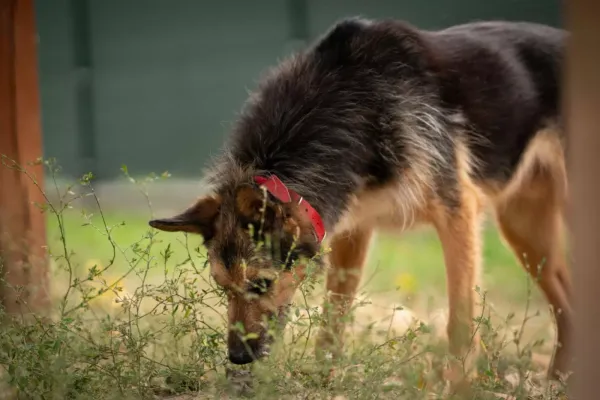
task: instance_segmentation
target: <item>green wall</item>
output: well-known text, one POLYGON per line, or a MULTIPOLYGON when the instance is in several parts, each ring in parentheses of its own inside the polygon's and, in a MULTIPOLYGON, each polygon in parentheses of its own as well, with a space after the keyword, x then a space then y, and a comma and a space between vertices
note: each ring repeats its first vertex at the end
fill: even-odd
POLYGON ((263 0, 259 1, 235 0, 205 1, 191 0, 38 0, 36 4, 39 33, 39 55, 45 155, 57 158, 67 175, 78 175, 92 170, 100 178, 112 178, 120 174, 120 166, 125 163, 133 175, 168 170, 175 176, 198 177, 208 158, 219 151, 223 138, 247 94, 265 68, 326 29, 332 22, 345 16, 392 17, 405 19, 424 28, 438 28, 467 21, 489 19, 528 20, 560 26, 560 2, 556 0, 380 0, 369 2, 362 0, 263 0))

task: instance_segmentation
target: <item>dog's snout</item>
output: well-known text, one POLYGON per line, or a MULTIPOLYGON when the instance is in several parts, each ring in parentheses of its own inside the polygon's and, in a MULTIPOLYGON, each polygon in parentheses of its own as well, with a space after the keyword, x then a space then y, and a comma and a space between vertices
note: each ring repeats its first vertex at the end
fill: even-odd
POLYGON ((240 365, 251 363, 263 355, 262 346, 262 341, 259 339, 242 340, 237 332, 229 332, 228 341, 228 347, 229 359, 232 363, 240 365))
POLYGON ((249 352, 245 349, 234 349, 236 350, 229 349, 229 360, 234 364, 241 365, 248 364, 254 361, 255 359, 254 355, 249 352))

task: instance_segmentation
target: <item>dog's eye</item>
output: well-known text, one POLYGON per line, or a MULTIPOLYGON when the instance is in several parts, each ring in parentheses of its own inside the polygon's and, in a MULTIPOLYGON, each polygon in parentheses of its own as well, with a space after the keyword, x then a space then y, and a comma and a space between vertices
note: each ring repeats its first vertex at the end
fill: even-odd
POLYGON ((259 295, 261 295, 267 292, 271 286, 272 284, 272 280, 266 279, 259 279, 249 283, 248 290, 248 292, 259 295))

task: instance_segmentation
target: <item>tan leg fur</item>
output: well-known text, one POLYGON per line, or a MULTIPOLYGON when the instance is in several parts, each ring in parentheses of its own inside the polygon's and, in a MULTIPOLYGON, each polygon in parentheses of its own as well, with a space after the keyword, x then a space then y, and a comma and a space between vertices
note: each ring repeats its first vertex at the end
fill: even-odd
POLYGON ((476 197, 467 192, 462 195, 462 203, 458 210, 448 210, 440 209, 437 218, 433 221, 442 246, 446 270, 449 307, 449 316, 447 328, 450 354, 455 358, 451 360, 448 379, 454 383, 459 383, 474 374, 474 360, 478 354, 479 335, 475 327, 474 318, 477 313, 478 294, 475 289, 479 282, 481 256, 480 219, 479 205, 476 197))
POLYGON ((323 307, 325 315, 325 321, 320 330, 317 341, 317 353, 320 358, 326 352, 330 352, 335 358, 343 347, 344 319, 351 307, 361 278, 363 268, 366 261, 373 233, 372 229, 364 228, 336 235, 331 242, 331 252, 329 256, 330 268, 327 275, 326 287, 328 292, 323 307))
POLYGON ((476 290, 479 281, 482 257, 481 226, 484 207, 484 193, 473 182, 469 174, 471 163, 466 147, 458 144, 456 156, 458 201, 457 207, 449 208, 438 200, 432 201, 428 215, 430 222, 434 225, 442 246, 446 273, 449 308, 449 316, 447 330, 451 359, 447 377, 456 389, 462 386, 476 373, 474 361, 479 353, 479 334, 474 322, 480 297, 476 290))
POLYGON ((523 189, 496 206, 498 224, 504 237, 526 270, 538 283, 553 310, 557 327, 557 346, 554 359, 549 372, 556 377, 560 376, 555 372, 568 373, 569 342, 572 336, 571 326, 573 317, 571 298, 571 279, 564 252, 565 246, 563 233, 564 223, 560 200, 557 195, 553 176, 549 170, 537 171, 535 180, 525 181, 523 189))
POLYGON ((434 225, 442 245, 446 270, 449 306, 449 319, 447 329, 450 351, 454 358, 447 377, 458 390, 476 373, 474 362, 479 352, 479 336, 474 322, 480 297, 476 290, 481 269, 482 249, 480 229, 485 206, 491 203, 495 212, 499 229, 509 245, 530 274, 538 279, 539 285, 555 312, 558 344, 554 360, 550 372, 567 370, 570 353, 568 342, 571 337, 571 326, 573 315, 571 299, 571 280, 564 252, 563 230, 567 185, 563 150, 555 131, 541 131, 530 144, 512 180, 507 185, 499 185, 494 182, 474 182, 470 173, 471 163, 467 146, 457 143, 456 163, 458 202, 454 207, 415 186, 394 186, 358 197, 357 206, 349 211, 352 229, 336 235, 332 240, 331 268, 327 278, 328 295, 326 301, 330 311, 317 340, 317 352, 328 349, 336 356, 343 347, 344 319, 350 308, 358 286, 372 236, 372 229, 363 229, 364 221, 375 221, 374 228, 380 228, 388 224, 408 228, 417 222, 426 222, 434 225), (423 193, 423 196, 406 196, 406 193, 423 193), (410 220, 406 222, 407 209, 410 220))

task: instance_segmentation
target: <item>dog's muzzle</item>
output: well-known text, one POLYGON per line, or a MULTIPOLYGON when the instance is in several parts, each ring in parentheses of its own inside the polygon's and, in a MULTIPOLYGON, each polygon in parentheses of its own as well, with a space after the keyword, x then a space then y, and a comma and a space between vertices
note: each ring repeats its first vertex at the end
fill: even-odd
MULTIPOLYGON (((267 334, 266 331, 260 332, 259 338, 253 339, 243 340, 237 332, 230 331, 228 335, 228 355, 229 359, 233 364, 242 365, 251 363, 270 354, 270 346, 274 340, 272 336, 267 334)), ((287 314, 290 306, 286 306, 279 309, 275 317, 277 324, 277 328, 280 332, 284 329, 287 322, 287 314)))
POLYGON ((228 355, 229 359, 233 364, 242 365, 251 363, 259 359, 269 355, 269 347, 270 341, 263 337, 256 339, 251 339, 244 341, 239 337, 237 333, 231 332, 230 331, 228 341, 228 355))

